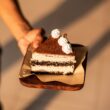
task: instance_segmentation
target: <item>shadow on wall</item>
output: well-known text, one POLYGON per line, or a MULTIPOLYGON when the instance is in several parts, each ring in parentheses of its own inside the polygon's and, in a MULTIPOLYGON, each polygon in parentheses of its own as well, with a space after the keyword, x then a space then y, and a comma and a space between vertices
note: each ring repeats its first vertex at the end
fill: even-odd
MULTIPOLYGON (((1 88, 1 61, 2 51, 1 44, 0 46, 0 90, 1 88)), ((1 100, 0 102, 0 110, 3 110, 1 100)))
POLYGON ((24 109, 27 110, 44 110, 46 106, 50 103, 51 99, 52 101, 56 95, 59 95, 57 94, 61 92, 53 90, 45 90, 37 97, 38 98, 34 100, 29 106, 24 109))
POLYGON ((60 28, 64 28, 70 24, 72 22, 74 22, 79 19, 85 15, 86 15, 94 8, 101 3, 102 3, 102 0, 66 0, 63 4, 50 14, 44 18, 34 25, 35 27, 39 26, 39 27, 43 26, 46 30, 47 32, 57 27, 60 28))
MULTIPOLYGON (((64 28, 72 22, 74 22, 79 19, 86 14, 88 14, 91 10, 102 2, 101 0, 70 0, 66 1, 52 13, 49 15, 48 15, 43 19, 38 22, 34 23, 35 28, 36 27, 38 26, 40 27, 42 26, 47 29, 45 30, 48 31, 56 27, 63 28, 64 28)), ((3 66, 3 71, 8 68, 20 58, 21 58, 21 55, 16 44, 14 40, 12 40, 4 47, 3 66), (9 55, 8 52, 8 50, 10 50, 10 54, 9 55), (7 54, 10 56, 7 58, 7 54), (10 57, 10 60, 9 58, 10 57)), ((45 108, 51 100, 53 100, 54 97, 60 93, 60 91, 56 91, 44 90, 31 104, 24 109, 26 110, 34 110, 38 109, 40 110, 44 110, 45 108)), ((90 52, 89 59, 89 64, 95 56, 100 53, 100 52, 106 44, 110 41, 109 39, 110 33, 107 31, 102 37, 102 38, 97 41, 90 49, 89 52, 90 52)))
POLYGON ((1 83, 1 62, 2 50, 1 45, 0 47, 0 85, 1 83))
POLYGON ((101 38, 97 40, 93 45, 93 46, 90 47, 89 52, 89 57, 88 55, 89 59, 88 57, 88 62, 93 61, 91 60, 95 58, 93 57, 96 57, 99 53, 100 55, 100 53, 104 48, 106 45, 110 43, 110 33, 109 28, 102 37, 99 37, 101 38))

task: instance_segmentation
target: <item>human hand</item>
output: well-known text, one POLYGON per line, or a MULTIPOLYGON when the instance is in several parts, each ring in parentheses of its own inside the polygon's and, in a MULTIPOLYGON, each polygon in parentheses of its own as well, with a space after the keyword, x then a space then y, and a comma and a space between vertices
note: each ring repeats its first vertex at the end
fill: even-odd
POLYGON ((27 35, 22 38, 18 40, 18 45, 23 55, 25 55, 27 49, 29 45, 29 44, 33 44, 31 45, 35 48, 37 48, 39 45, 43 40, 42 35, 41 35, 43 30, 41 29, 35 29, 31 30, 26 34, 27 35))

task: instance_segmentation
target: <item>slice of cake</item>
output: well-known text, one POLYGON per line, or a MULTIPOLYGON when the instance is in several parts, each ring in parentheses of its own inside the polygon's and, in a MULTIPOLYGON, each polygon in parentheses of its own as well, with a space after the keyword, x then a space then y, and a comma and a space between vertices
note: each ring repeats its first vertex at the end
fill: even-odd
POLYGON ((32 54, 31 63, 31 69, 32 73, 39 74, 56 74, 60 75, 67 74, 73 74, 74 70, 74 63, 76 63, 74 52, 73 52, 70 44, 66 37, 66 34, 62 35, 61 34, 59 30, 58 29, 54 29, 51 33, 51 36, 41 44, 39 46, 32 54))

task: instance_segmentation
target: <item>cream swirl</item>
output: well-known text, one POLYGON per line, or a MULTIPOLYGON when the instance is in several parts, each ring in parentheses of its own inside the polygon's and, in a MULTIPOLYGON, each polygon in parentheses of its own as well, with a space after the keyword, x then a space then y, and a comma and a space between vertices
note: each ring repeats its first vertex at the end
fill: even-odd
POLYGON ((51 34, 52 38, 59 38, 59 37, 61 34, 59 29, 55 29, 51 31, 51 34))
POLYGON ((66 45, 68 41, 65 37, 61 36, 58 40, 58 44, 61 46, 62 46, 66 45))
POLYGON ((72 49, 70 44, 68 43, 66 43, 66 44, 62 46, 62 51, 67 54, 68 54, 72 53, 72 49))

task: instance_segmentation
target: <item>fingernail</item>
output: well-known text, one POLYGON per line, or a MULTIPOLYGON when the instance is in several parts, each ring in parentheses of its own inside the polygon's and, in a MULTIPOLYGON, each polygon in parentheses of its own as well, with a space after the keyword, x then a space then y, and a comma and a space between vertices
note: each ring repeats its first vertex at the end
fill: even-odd
POLYGON ((36 48, 38 47, 38 44, 34 43, 33 42, 33 47, 36 48))

